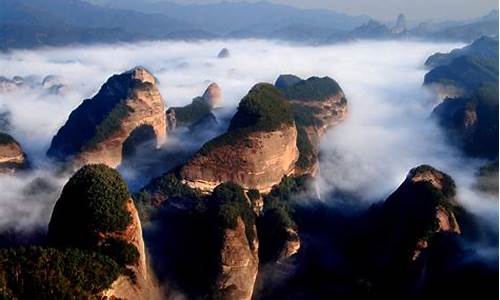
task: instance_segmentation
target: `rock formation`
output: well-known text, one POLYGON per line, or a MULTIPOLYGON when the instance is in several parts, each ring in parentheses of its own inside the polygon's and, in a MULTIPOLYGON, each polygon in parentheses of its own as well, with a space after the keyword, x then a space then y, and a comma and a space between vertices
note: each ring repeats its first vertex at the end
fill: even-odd
POLYGON ((214 82, 213 81, 207 88, 202 96, 203 100, 212 108, 220 106, 220 105, 222 101, 222 91, 218 84, 214 82))
POLYGON ((251 300, 258 269, 259 261, 258 253, 259 247, 255 223, 255 215, 245 194, 242 188, 236 184, 230 182, 219 185, 215 188, 209 200, 209 206, 213 208, 211 211, 219 232, 220 246, 218 250, 218 259, 219 265, 216 273, 214 295, 214 299, 234 299, 251 300))
MULTIPOLYGON (((254 286, 257 275, 259 261, 258 254, 258 241, 255 239, 251 245, 247 238, 245 225, 242 219, 238 217, 236 229, 229 228, 224 230, 222 238, 221 257, 221 270, 216 279, 216 286, 220 299, 232 299, 251 300, 254 286)), ((256 237, 256 230, 254 226, 253 230, 256 237)))
POLYGON ((118 166, 122 160, 122 148, 124 143, 135 129, 141 126, 150 126, 155 133, 158 145, 164 143, 166 136, 166 122, 164 102, 156 85, 157 81, 152 74, 142 67, 137 67, 129 71, 110 77, 94 97, 86 100, 71 113, 65 125, 61 128, 53 139, 50 147, 47 153, 49 157, 63 161, 71 161, 76 167, 89 163, 103 163, 113 167, 118 166))
POLYGON ((392 33, 398 35, 405 33, 406 29, 407 30, 406 26, 407 26, 406 20, 406 16, 402 13, 398 15, 396 22, 396 24, 391 30, 392 33))
POLYGON ((493 160, 498 159, 498 40, 486 37, 482 37, 470 45, 460 49, 456 49, 447 54, 438 53, 432 56, 427 60, 426 65, 435 67, 425 75, 424 84, 433 88, 438 92, 438 96, 445 98, 434 110, 432 116, 444 130, 448 139, 470 156, 488 158, 493 160))
POLYGON ((442 232, 456 234, 460 234, 461 230, 457 220, 456 212, 461 209, 455 199, 455 184, 452 178, 446 174, 426 165, 422 165, 411 170, 402 185, 386 200, 381 209, 382 226, 377 229, 385 235, 394 251, 399 251, 393 256, 410 254, 405 259, 416 260, 429 245, 430 240, 434 235, 442 232), (395 228, 394 224, 398 224, 395 228))
POLYGON ((230 53, 228 49, 226 48, 222 48, 224 49, 221 49, 217 56, 217 58, 222 59, 230 57, 230 53))
POLYGON ((12 173, 16 171, 27 167, 28 165, 27 157, 20 145, 13 137, 5 133, 0 132, 0 173, 12 173))
POLYGON ((191 103, 183 107, 170 107, 167 111, 167 122, 169 130, 174 130, 181 127, 190 127, 208 116, 213 116, 212 111, 215 107, 219 106, 222 101, 222 92, 219 86, 215 83, 211 83, 202 95, 194 98, 191 103))
POLYGON ((300 151, 300 155, 296 169, 296 174, 305 174, 303 173, 315 174, 318 168, 317 159, 319 152, 319 145, 321 136, 330 128, 344 120, 347 115, 347 101, 343 92, 337 82, 328 77, 319 78, 317 77, 312 77, 306 80, 288 75, 287 77, 280 76, 275 84, 285 95, 293 105, 294 115, 298 133, 297 145, 300 151))
POLYGON ((147 264, 146 255, 141 226, 137 211, 122 178, 115 170, 101 164, 84 166, 73 176, 65 186, 60 197, 56 203, 49 225, 48 239, 50 244, 59 248, 77 248, 99 252, 110 257, 120 265, 123 271, 107 290, 101 291, 101 296, 123 299, 161 299, 160 291, 157 283, 147 264))
POLYGON ((180 169, 180 175, 184 182, 193 187, 209 193, 218 185, 223 182, 232 181, 247 189, 256 189, 262 192, 269 191, 273 185, 279 183, 282 177, 293 172, 294 165, 298 158, 298 151, 296 143, 297 135, 291 107, 280 91, 271 85, 262 83, 254 86, 242 100, 227 132, 205 144, 197 154, 180 169))

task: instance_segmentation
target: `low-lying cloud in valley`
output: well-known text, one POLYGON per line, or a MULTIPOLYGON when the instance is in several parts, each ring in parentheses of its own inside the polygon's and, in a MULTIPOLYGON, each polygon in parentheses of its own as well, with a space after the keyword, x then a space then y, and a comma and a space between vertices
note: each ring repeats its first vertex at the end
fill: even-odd
MULTIPOLYGON (((329 76, 338 81, 347 96, 350 111, 348 119, 325 136, 322 145, 320 186, 322 193, 337 191, 351 194, 368 203, 382 199, 399 185, 411 167, 425 163, 449 173, 457 182, 461 203, 477 212, 488 211, 489 220, 498 223, 497 201, 471 191, 473 176, 481 162, 464 158, 444 142, 444 138, 429 118, 436 97, 421 87, 425 71, 423 64, 428 56, 438 51, 447 51, 462 45, 413 41, 364 41, 321 47, 301 46, 269 41, 248 40, 244 41, 178 42, 150 42, 131 45, 110 45, 22 50, 1 54, 2 75, 9 78, 16 76, 34 76, 40 80, 48 74, 59 75, 66 87, 60 94, 54 95, 39 87, 21 89, 0 95, 0 109, 10 111, 11 134, 20 141, 34 165, 44 169, 50 169, 45 162, 44 154, 57 130, 66 120, 70 112, 85 99, 93 96, 108 77, 138 65, 148 68, 160 81, 159 87, 168 107, 189 104, 194 96, 201 95, 211 80, 217 82, 222 88, 224 106, 234 111, 239 101, 256 82, 273 82, 279 74, 294 74, 304 78, 311 76, 329 76), (230 48, 231 57, 219 60, 216 55, 222 47, 230 48)), ((48 193, 48 198, 37 199, 37 209, 31 209, 32 201, 22 201, 21 186, 34 176, 21 174, 16 179, 5 174, 0 180, 0 186, 4 192, 0 204, 0 211, 4 212, 0 226, 11 224, 28 228, 33 225, 46 224, 50 215, 39 211, 51 211, 56 195, 48 193), (21 215, 26 222, 15 222, 21 215)), ((54 178, 57 191, 65 180, 54 178)))

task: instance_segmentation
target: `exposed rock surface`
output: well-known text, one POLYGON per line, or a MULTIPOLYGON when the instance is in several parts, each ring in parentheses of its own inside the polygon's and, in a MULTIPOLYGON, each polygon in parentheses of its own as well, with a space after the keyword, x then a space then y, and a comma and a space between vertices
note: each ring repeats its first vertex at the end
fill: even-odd
POLYGON ((170 107, 167 111, 167 122, 169 130, 175 130, 176 128, 185 127, 189 128, 203 119, 210 115, 213 116, 212 111, 213 109, 221 104, 222 100, 222 92, 219 86, 215 83, 211 83, 202 95, 194 98, 191 103, 183 107, 170 107))
POLYGON ((300 156, 295 170, 296 174, 315 174, 318 169, 318 159, 320 139, 323 134, 330 128, 341 122, 346 118, 348 109, 346 98, 342 90, 336 81, 328 77, 319 78, 317 77, 312 77, 306 80, 302 80, 295 76, 283 75, 278 78, 275 84, 281 90, 293 105, 295 121, 297 126, 298 134, 297 146, 300 152, 300 156))
POLYGON ((203 100, 213 108, 219 106, 221 106, 220 105, 222 101, 222 91, 218 84, 214 82, 207 87, 207 88, 202 96, 203 100))
POLYGON ((228 132, 207 143, 194 157, 181 168, 180 173, 183 180, 192 187, 209 192, 222 182, 232 181, 247 189, 253 188, 263 192, 269 191, 273 185, 279 183, 282 177, 293 172, 294 165, 298 158, 298 150, 296 144, 297 134, 290 105, 279 91, 270 84, 256 84, 249 93, 240 103, 237 114, 233 118, 228 132))
MULTIPOLYGON (((221 269, 216 280, 216 285, 220 299, 232 299, 251 300, 258 269, 259 262, 258 253, 258 242, 255 238, 251 246, 245 233, 246 229, 242 219, 238 217, 236 228, 232 229, 231 228, 225 229, 222 237, 221 258, 221 269)), ((252 230, 256 232, 255 226, 252 230)))
POLYGON ((388 198, 382 206, 382 215, 384 219, 381 231, 387 233, 390 243, 400 252, 396 255, 404 255, 409 252, 411 260, 417 260, 423 250, 429 246, 430 239, 436 234, 442 232, 456 234, 461 234, 461 230, 457 220, 456 212, 461 210, 455 199, 455 184, 452 178, 446 174, 426 165, 422 165, 411 170, 402 185, 392 194, 388 198), (395 228, 388 224, 398 224, 395 228))
POLYGON ((103 296, 112 297, 119 299, 133 300, 137 299, 152 300, 160 300, 162 297, 158 282, 155 277, 151 272, 147 259, 145 245, 143 240, 141 224, 138 213, 133 203, 132 199, 128 199, 127 208, 132 218, 132 221, 123 232, 113 233, 113 237, 122 239, 127 241, 133 245, 138 249, 139 255, 138 261, 131 269, 135 275, 136 281, 134 284, 127 276, 121 275, 112 285, 110 289, 102 293, 103 296))
POLYGON ((14 138, 9 135, 5 133, 0 132, 0 173, 12 173, 20 169, 26 168, 28 164, 27 157, 20 145, 14 138))
POLYGON ((161 299, 159 286, 148 267, 140 220, 137 211, 124 182, 120 175, 114 170, 105 165, 85 165, 73 176, 65 186, 60 197, 56 203, 49 225, 48 240, 51 245, 61 248, 67 247, 100 252, 115 260, 124 269, 108 290, 102 291, 101 295, 121 299, 161 299))
POLYGON ((50 157, 63 161, 71 161, 76 167, 89 163, 103 163, 113 167, 118 166, 122 160, 122 150, 123 144, 134 130, 140 126, 150 126, 156 134, 157 144, 162 144, 166 138, 166 128, 165 105, 156 84, 156 80, 152 74, 142 67, 137 67, 129 71, 110 77, 94 97, 86 100, 71 113, 66 123, 52 140, 52 144, 47 153, 50 157))

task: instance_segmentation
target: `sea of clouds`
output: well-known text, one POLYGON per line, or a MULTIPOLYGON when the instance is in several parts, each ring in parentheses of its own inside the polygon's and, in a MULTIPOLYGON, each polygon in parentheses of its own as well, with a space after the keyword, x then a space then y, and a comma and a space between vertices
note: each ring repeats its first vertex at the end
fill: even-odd
MULTIPOLYGON (((56 198, 66 179, 54 176, 50 166, 44 158, 52 137, 66 120, 71 111, 85 99, 93 96, 108 77, 139 65, 148 68, 159 80, 159 87, 168 107, 189 104, 193 97, 200 95, 211 81, 217 82, 223 90, 223 104, 228 112, 234 112, 239 101, 256 82, 273 82, 281 74, 294 74, 304 78, 311 76, 329 76, 338 81, 345 93, 349 104, 349 116, 345 122, 328 132, 322 142, 320 186, 321 193, 336 191, 353 194, 362 201, 370 203, 383 199, 401 183, 410 169, 421 164, 430 164, 454 177, 459 188, 459 200, 470 210, 485 217, 493 227, 498 226, 498 199, 479 194, 471 189, 474 182, 473 176, 483 162, 462 157, 454 148, 447 145, 442 134, 429 117, 437 101, 436 96, 422 87, 425 71, 423 64, 428 56, 438 51, 445 52, 463 45, 447 43, 434 43, 418 41, 362 41, 326 46, 299 46, 278 42, 257 40, 202 42, 148 42, 129 45, 105 45, 19 50, 0 54, 1 75, 7 77, 18 76, 40 78, 50 74, 60 76, 66 87, 60 95, 51 94, 41 88, 31 88, 0 94, 0 111, 10 111, 10 133, 19 140, 37 170, 31 174, 15 176, 5 175, 0 176, 0 227, 11 226, 22 229, 47 224, 56 198), (27 197, 23 190, 28 183, 39 177, 53 180, 55 190, 44 197, 27 197), (228 59, 217 59, 217 54, 223 46, 229 48, 231 55, 228 59)), ((177 139, 175 143, 183 143, 183 139, 177 139)))

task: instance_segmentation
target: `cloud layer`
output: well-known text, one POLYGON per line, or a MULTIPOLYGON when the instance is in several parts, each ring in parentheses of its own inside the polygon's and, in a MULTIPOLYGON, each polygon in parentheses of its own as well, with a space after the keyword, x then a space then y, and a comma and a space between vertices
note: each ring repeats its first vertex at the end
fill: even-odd
MULTIPOLYGON (((453 176, 461 189, 461 201, 472 209, 491 212, 498 203, 470 191, 472 176, 481 162, 465 159, 444 143, 442 135, 429 118, 435 100, 433 95, 422 89, 421 84, 425 71, 422 66, 427 57, 437 51, 446 51, 461 45, 432 43, 413 41, 389 41, 385 42, 365 41, 323 47, 295 46, 271 41, 248 40, 244 41, 180 42, 152 42, 129 45, 106 45, 83 47, 50 48, 25 51, 21 50, 0 55, 3 76, 10 77, 17 76, 40 78, 52 74, 60 76, 67 87, 61 95, 49 94, 41 88, 33 88, 0 94, 0 108, 11 112, 11 133, 21 142, 36 166, 46 169, 44 155, 52 137, 67 118, 70 112, 86 98, 92 97, 108 77, 138 65, 146 66, 159 79, 161 92, 168 106, 187 105, 193 97, 201 95, 210 81, 218 82, 223 91, 223 105, 233 112, 239 101, 256 82, 273 82, 279 74, 290 73, 306 78, 314 75, 331 77, 338 81, 346 93, 350 107, 350 114, 346 122, 329 132, 322 143, 321 189, 324 193, 333 190, 356 194, 361 199, 369 202, 382 199, 400 184, 411 167, 424 163, 431 164, 453 176), (222 47, 228 47, 232 55, 226 59, 216 59, 217 54, 222 47)), ((0 212, 7 218, 30 213, 31 202, 18 201, 23 185, 23 178, 4 176, 0 178, 0 186, 4 192, 0 201, 0 212), (12 184, 13 179, 20 184, 12 184)), ((50 199, 38 199, 37 205, 47 205, 49 212, 55 200, 51 194, 50 199)), ((33 213, 33 217, 40 216, 34 223, 48 222, 48 214, 33 213)), ((56 179, 57 191, 65 180, 56 179)))

